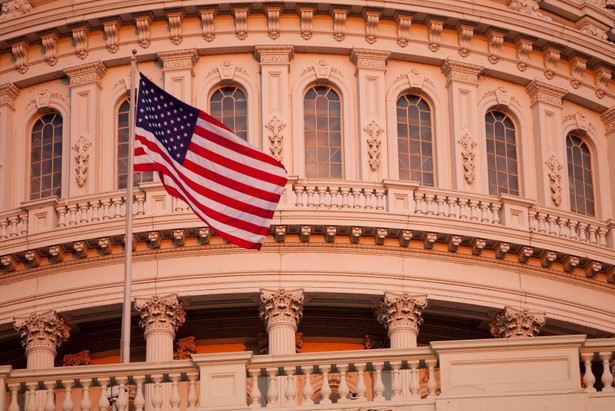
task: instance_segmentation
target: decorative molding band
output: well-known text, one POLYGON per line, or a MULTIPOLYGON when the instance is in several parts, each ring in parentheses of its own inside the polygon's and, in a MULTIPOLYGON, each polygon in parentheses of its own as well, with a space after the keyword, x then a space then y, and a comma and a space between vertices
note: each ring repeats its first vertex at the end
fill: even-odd
POLYGON ((63 70, 70 80, 70 87, 78 86, 95 83, 100 86, 100 83, 107 70, 104 64, 100 61, 95 61, 97 62, 88 63, 77 66, 68 67, 63 70))
POLYGON ((289 64, 294 55, 294 45, 254 45, 255 50, 254 53, 257 60, 262 64, 289 64))
POLYGON ((450 59, 446 59, 440 68, 447 78, 448 82, 455 81, 460 81, 476 85, 478 84, 478 79, 480 74, 484 69, 485 67, 450 59))
POLYGON ((11 108, 15 110, 15 101, 18 96, 20 92, 19 88, 18 88, 12 83, 5 83, 0 85, 0 107, 7 105, 11 108))
POLYGON ((357 68, 362 69, 369 69, 384 70, 386 67, 387 61, 391 54, 391 51, 359 48, 353 48, 351 51, 350 58, 357 68))
POLYGON ((561 108, 563 104, 562 98, 569 92, 565 89, 535 79, 527 86, 526 91, 530 97, 532 106, 538 102, 550 104, 561 108))
POLYGON ((157 53, 158 57, 163 64, 163 71, 174 70, 179 70, 192 69, 199 59, 199 55, 196 49, 185 49, 183 50, 164 51, 157 53))

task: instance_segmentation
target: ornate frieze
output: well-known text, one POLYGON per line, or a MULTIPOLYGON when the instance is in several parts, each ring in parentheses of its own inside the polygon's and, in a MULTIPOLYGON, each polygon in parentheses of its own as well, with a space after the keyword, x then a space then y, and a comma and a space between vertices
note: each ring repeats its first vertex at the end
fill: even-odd
POLYGON ((78 86, 95 83, 99 85, 102 78, 106 73, 107 69, 103 63, 97 60, 96 62, 88 63, 78 66, 68 67, 64 69, 65 74, 70 78, 70 87, 78 86))
POLYGON ((81 136, 72 148, 76 153, 75 160, 77 165, 75 169, 76 173, 75 178, 80 188, 83 186, 87 178, 87 174, 89 154, 88 151, 92 144, 88 139, 83 136, 81 136))
POLYGON ((601 40, 607 40, 608 38, 606 31, 604 29, 589 21, 585 21, 584 23, 580 25, 578 29, 582 32, 590 36, 595 37, 601 40))
POLYGON ((548 47, 543 50, 544 74, 547 79, 552 79, 555 75, 557 67, 557 63, 559 62, 560 58, 560 49, 553 47, 548 47))
POLYGON ((615 131, 615 107, 612 107, 607 110, 601 114, 601 119, 605 126, 606 130, 607 134, 608 133, 615 131))
POLYGON ((182 43, 183 39, 183 35, 182 22, 185 15, 183 11, 174 11, 166 13, 167 19, 169 25, 170 33, 170 40, 174 45, 178 45, 182 43))
POLYGON ((336 41, 340 42, 345 39, 346 23, 347 16, 349 13, 349 9, 341 8, 334 8, 330 11, 333 17, 333 36, 336 41))
POLYGON ((428 47, 433 53, 439 50, 441 39, 441 35, 443 28, 444 20, 430 19, 427 20, 428 36, 428 47))
POLYGON ((294 45, 255 45, 255 55, 261 64, 289 64, 294 55, 294 45))
POLYGON ((446 59, 440 68, 449 81, 460 81, 473 84, 478 84, 478 76, 483 71, 484 67, 472 64, 449 59, 446 59))
POLYGON ((586 67, 587 60, 581 57, 577 56, 573 56, 569 61, 570 65, 570 83, 573 88, 578 88, 581 86, 583 79, 583 74, 586 67))
POLYGON ((138 44, 143 48, 148 48, 151 44, 151 22, 153 21, 153 17, 150 14, 137 16, 135 18, 136 25, 138 33, 138 44))
POLYGON ((12 83, 5 83, 0 85, 0 107, 7 105, 14 110, 15 107, 15 101, 19 94, 19 89, 12 83))
POLYGON ((206 9, 201 9, 200 11, 202 27, 202 37, 208 42, 212 42, 215 38, 215 17, 217 14, 217 8, 208 8, 206 9))
POLYGON ((504 33, 489 29, 487 33, 488 45, 488 59, 491 64, 495 64, 499 62, 499 60, 501 53, 501 48, 503 44, 504 40, 504 33))
POLYGON ((367 134, 367 138, 369 163, 370 167, 372 171, 376 171, 380 165, 381 159, 381 143, 380 136, 384 133, 384 129, 374 120, 373 120, 362 129, 367 134))
POLYGON ((378 11, 371 11, 367 10, 363 12, 363 17, 365 21, 365 37, 366 41, 370 44, 374 44, 377 40, 378 28, 379 20, 382 13, 378 11))
POLYGON ((250 12, 250 7, 232 7, 232 12, 234 16, 235 29, 235 33, 236 37, 240 40, 244 40, 248 35, 248 16, 250 12))
POLYGON ((160 330, 165 330, 175 333, 185 322, 185 313, 181 302, 177 299, 177 295, 174 294, 166 296, 155 296, 146 299, 140 298, 135 299, 135 308, 140 312, 141 318, 139 325, 144 329, 146 334, 151 331, 160 330))
POLYGON ((264 127, 270 132, 269 136, 270 144, 270 151, 273 157, 278 161, 282 161, 283 155, 283 140, 284 136, 281 132, 286 127, 286 123, 274 115, 270 120, 264 127))
POLYGON ((384 70, 386 67, 387 61, 390 56, 391 52, 384 50, 378 50, 359 48, 352 48, 350 57, 353 63, 360 69, 371 69, 384 70))
POLYGON ((594 69, 594 76, 595 94, 598 98, 602 99, 606 95, 608 88, 608 84, 612 77, 612 71, 606 67, 602 66, 599 66, 594 69))
POLYGON ((41 35, 41 39, 44 51, 45 60, 49 66, 55 66, 58 61, 58 52, 57 47, 59 36, 56 32, 52 32, 41 35))
POLYGON ((515 41, 516 51, 516 58, 517 62, 516 65, 520 71, 524 71, 528 68, 529 58, 533 48, 533 43, 531 40, 523 38, 519 38, 515 41))
POLYGON ((179 339, 175 342, 173 356, 173 360, 179 360, 190 359, 192 354, 196 354, 197 352, 196 350, 195 337, 193 336, 183 338, 179 339))
POLYGON ((26 348, 26 356, 31 351, 39 348, 50 349, 55 353, 56 348, 69 338, 69 328, 65 323, 63 319, 57 315, 54 310, 39 314, 34 313, 24 317, 15 318, 14 323, 14 327, 20 334, 22 346, 26 348))
POLYGON ((106 39, 106 47, 109 52, 113 54, 119 50, 119 41, 120 43, 119 34, 119 29, 121 24, 119 20, 112 20, 110 21, 106 21, 103 23, 103 27, 106 39))
POLYGON ((423 321, 422 316, 422 312, 427 305, 427 299, 425 295, 414 295, 407 293, 403 293, 385 292, 384 297, 380 303, 377 316, 378 320, 389 332, 398 328, 410 328, 418 333, 419 328, 423 321))
POLYGON ((303 291, 299 289, 293 290, 278 289, 276 290, 270 290, 262 289, 260 296, 261 303, 259 308, 260 312, 260 317, 265 323, 268 329, 275 324, 282 323, 291 325, 295 330, 302 317, 304 298, 303 291))
POLYGON ((562 98, 567 94, 567 90, 535 79, 527 86, 526 91, 529 95, 531 99, 531 104, 533 105, 538 102, 548 103, 555 106, 562 107, 562 98))
POLYGON ((461 24, 457 26, 458 38, 458 52, 460 56, 464 58, 469 56, 471 48, 471 41, 473 37, 474 31, 474 27, 469 25, 461 24))
POLYGON ((196 49, 185 49, 183 50, 162 51, 157 54, 163 65, 163 70, 177 70, 192 69, 200 57, 196 49))
POLYGON ((462 162, 464 170, 464 177, 468 184, 472 184, 475 178, 475 151, 477 144, 474 140, 470 135, 466 133, 458 140, 458 144, 461 146, 461 150, 462 162))
POLYGON ((302 6, 297 9, 299 16, 300 20, 300 24, 301 36, 304 40, 308 40, 312 37, 313 33, 313 17, 315 8, 310 6, 302 6))
POLYGON ((71 28, 73 40, 75 45, 75 54, 81 59, 85 59, 89 54, 89 50, 88 37, 90 30, 89 25, 86 24, 71 28))
POLYGON ((26 40, 21 40, 17 42, 11 43, 11 50, 13 57, 15 61, 14 64, 15 68, 20 74, 24 74, 28 71, 29 67, 28 53, 29 51, 29 42, 26 40))
POLYGON ((406 47, 410 39, 410 30, 412 19, 412 17, 400 14, 395 14, 395 21, 397 25, 397 44, 401 47, 406 47))
POLYGON ((0 21, 7 21, 19 16, 31 13, 33 9, 31 3, 27 0, 10 0, 2 5, 0 16, 0 21))
POLYGON ((278 5, 269 5, 265 7, 266 15, 267 17, 268 35, 271 39, 275 39, 279 38, 280 34, 280 14, 282 7, 278 5))
POLYGON ((510 9, 523 14, 543 20, 547 21, 551 21, 551 18, 543 14, 540 10, 539 1, 533 0, 510 0, 509 5, 510 9))
POLYGON ((555 206, 560 206, 562 198, 561 187, 561 170, 563 167, 553 154, 550 158, 545 161, 547 168, 547 175, 548 175, 552 201, 555 206))
POLYGON ((508 338, 531 337, 537 336, 541 327, 546 323, 546 314, 541 312, 537 312, 526 309, 518 309, 508 306, 502 312, 497 314, 493 322, 490 323, 490 331, 492 335, 497 338, 508 338))

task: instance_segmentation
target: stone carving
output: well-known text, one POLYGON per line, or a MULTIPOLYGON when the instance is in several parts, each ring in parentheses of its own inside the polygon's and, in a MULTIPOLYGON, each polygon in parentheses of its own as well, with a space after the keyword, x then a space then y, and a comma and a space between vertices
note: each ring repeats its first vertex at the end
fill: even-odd
POLYGON ((284 136, 280 133, 286 126, 286 124, 280 120, 275 114, 271 119, 265 126, 266 129, 270 131, 269 138, 271 144, 270 149, 271 155, 279 161, 282 161, 283 145, 283 140, 284 136))
POLYGON ((603 265, 599 262, 595 261, 591 261, 587 266, 585 270, 586 274, 586 277, 591 278, 596 278, 597 274, 602 270, 603 265))
POLYGON ((104 22, 103 27, 106 39, 106 47, 109 52, 113 54, 119 50, 119 31, 120 23, 115 20, 112 21, 104 22))
POLYGON ((386 67, 387 61, 391 53, 390 51, 382 50, 378 50, 359 48, 353 48, 351 51, 351 59, 355 65, 359 68, 384 70, 386 67))
POLYGON ((106 67, 101 61, 95 61, 97 62, 88 63, 77 66, 68 67, 63 70, 70 79, 70 86, 73 87, 93 83, 100 83, 103 77, 106 73, 106 67))
POLYGON ((606 95, 608 88, 608 82, 611 80, 612 76, 611 70, 603 66, 598 66, 594 71, 594 84, 596 88, 595 90, 595 94, 598 98, 602 99, 606 95))
POLYGON ((26 266, 30 268, 33 267, 38 267, 40 264, 40 257, 37 252, 36 250, 29 250, 24 253, 24 258, 26 266))
POLYGON ((88 42, 89 26, 83 25, 72 29, 72 34, 75 45, 75 54, 81 59, 85 59, 89 54, 88 46, 88 42))
POLYGON ((176 12, 171 12, 167 13, 167 17, 169 25, 170 31, 170 39, 173 44, 178 45, 182 43, 183 39, 182 22, 184 14, 181 10, 176 12))
POLYGON ((90 365, 90 354, 89 350, 84 350, 80 352, 75 354, 68 354, 64 355, 62 362, 62 366, 73 366, 90 365))
POLYGON ((418 334, 419 327, 423 323, 422 312, 427 305, 427 300, 425 295, 412 295, 408 293, 403 293, 385 292, 384 298, 380 303, 377 316, 378 320, 389 332, 400 327, 409 327, 418 334))
POLYGON ((376 171, 380 165, 381 157, 381 143, 380 136, 385 132, 374 119, 368 125, 363 128, 367 135, 368 150, 369 162, 372 171, 376 171))
POLYGON ((108 237, 103 237, 98 239, 98 246, 101 253, 102 254, 110 254, 112 251, 112 246, 111 239, 108 237))
POLYGON ((373 349, 390 348, 390 340, 388 337, 372 335, 367 334, 369 335, 365 335, 365 339, 364 344, 365 349, 373 349))
POLYGON ((0 16, 0 21, 10 20, 11 19, 23 15, 28 14, 33 10, 31 3, 27 0, 10 0, 2 5, 0 16))
POLYGON ((300 227, 300 238, 301 242, 309 242, 310 237, 312 230, 312 226, 304 225, 300 227))
POLYGON ((473 84, 478 84, 478 77, 484 68, 485 67, 450 59, 446 59, 440 68, 449 81, 461 81, 473 84))
POLYGON ((487 34, 488 38, 488 59, 491 64, 495 64, 499 62, 499 60, 501 53, 501 47, 504 41, 504 34, 493 30, 489 30, 487 34))
POLYGON ((259 62, 265 64, 288 64, 294 55, 294 46, 290 45, 255 45, 255 55, 259 62))
POLYGON ((211 234, 209 227, 200 227, 198 230, 198 240, 199 244, 208 244, 210 240, 211 234))
POLYGON ((374 234, 375 243, 378 245, 383 245, 385 241, 388 236, 389 231, 388 228, 377 228, 375 233, 374 234))
POLYGON ((553 154, 550 158, 545 161, 547 168, 547 173, 549 180, 552 201, 555 206, 560 206, 562 198, 561 187, 561 174, 560 172, 563 167, 553 154))
POLYGON ((501 86, 495 89, 487 91, 483 96, 483 99, 489 96, 494 96, 496 100, 498 105, 509 107, 512 100, 518 103, 518 102, 506 89, 501 86))
POLYGON ((337 226, 326 226, 325 228, 325 232, 324 234, 326 243, 327 242, 331 242, 331 243, 335 241, 335 237, 337 234, 337 226))
POLYGON ((555 76, 557 64, 560 59, 560 50, 556 48, 552 47, 548 47, 543 50, 544 70, 544 74, 547 79, 551 79, 555 76))
POLYGON ((551 21, 550 17, 546 16, 541 12, 538 4, 539 2, 535 0, 511 0, 509 4, 509 8, 520 13, 525 14, 529 16, 534 17, 547 21, 551 21))
POLYGON ((40 348, 50 348, 55 352, 56 348, 68 339, 70 328, 65 324, 64 320, 53 311, 49 311, 44 313, 38 314, 34 313, 26 317, 14 319, 14 327, 20 334, 22 346, 26 348, 26 354, 33 349, 40 348))
POLYGON ((551 85, 538 80, 534 80, 527 86, 526 91, 530 96, 532 106, 537 102, 541 102, 551 104, 560 107, 562 106, 562 99, 567 93, 566 89, 551 85))
POLYGON ((146 334, 155 330, 167 330, 173 332, 177 331, 185 322, 185 311, 183 310, 182 303, 178 300, 176 294, 165 296, 154 296, 148 299, 141 299, 137 298, 135 301, 135 308, 141 313, 141 318, 139 325, 144 329, 146 334))
POLYGON ((477 144, 470 135, 466 133, 458 140, 458 144, 462 147, 461 153, 464 171, 464 177, 468 184, 472 184, 475 178, 475 149, 477 144))
POLYGON ((518 259, 520 263, 528 263, 530 258, 533 256, 534 252, 534 247, 524 246, 519 250, 518 259))
POLYGON ((474 238, 471 244, 472 252, 472 254, 477 256, 481 255, 482 251, 486 246, 486 240, 484 239, 474 238))
POLYGON ((571 75, 570 83, 573 88, 578 88, 581 86, 583 79, 583 73, 586 68, 586 59, 576 56, 575 56, 570 59, 570 77, 571 75))
POLYGON ((474 31, 474 27, 467 25, 460 25, 457 27, 458 37, 458 52, 460 56, 465 57, 469 56, 471 48, 471 40, 473 36, 474 31))
POLYGON ((304 40, 308 40, 312 37, 313 33, 313 20, 314 8, 307 6, 298 7, 298 12, 300 19, 300 24, 301 36, 304 40))
POLYGON ((217 13, 216 9, 211 8, 209 9, 204 9, 200 10, 202 26, 202 37, 208 42, 212 42, 215 38, 215 17, 217 13))
POLYGON ((462 240, 462 236, 456 235, 451 235, 448 241, 448 250, 451 252, 457 252, 458 248, 461 244, 462 240))
POLYGON ((601 119, 605 126, 606 132, 609 133, 615 130, 615 107, 613 107, 601 113, 601 119))
POLYGON ((304 299, 303 290, 292 290, 278 289, 276 290, 261 290, 260 298, 261 303, 259 308, 260 312, 259 316, 266 324, 268 328, 275 323, 285 323, 290 324, 296 327, 302 317, 304 299))
POLYGON ((148 48, 151 44, 151 27, 152 17, 148 15, 140 16, 135 17, 136 24, 138 32, 138 44, 143 48, 148 48))
POLYGON ((29 43, 25 40, 11 44, 11 51, 13 56, 15 60, 14 64, 16 69, 20 74, 24 74, 28 71, 29 67, 28 56, 29 47, 29 43))
POLYGON ((569 255, 565 258, 563 262, 562 261, 564 271, 568 273, 574 273, 575 269, 579 264, 580 263, 580 259, 578 257, 569 255))
POLYGON ((58 61, 57 52, 58 54, 57 45, 59 38, 58 34, 54 32, 41 35, 41 39, 44 50, 45 60, 49 66, 55 66, 58 61))
POLYGON ((497 314, 493 322, 490 323, 490 331, 492 335, 497 338, 508 338, 531 337, 537 336, 541 327, 546 323, 546 317, 545 313, 531 311, 526 309, 518 309, 508 306, 502 312, 497 314))
POLYGON ((74 157, 77 165, 75 169, 76 173, 75 177, 79 187, 83 186, 87 178, 87 165, 89 157, 88 151, 92 144, 88 139, 83 136, 81 136, 72 148, 78 154, 74 157))
POLYGON ((407 47, 410 37, 409 31, 411 26, 412 18, 411 16, 407 16, 396 14, 395 16, 395 20, 397 24, 397 44, 401 47, 407 47))
POLYGON ((279 38, 280 34, 280 12, 283 7, 275 5, 277 6, 266 6, 267 20, 268 31, 268 35, 271 39, 275 39, 279 38))
POLYGON ((12 272, 16 270, 16 267, 17 263, 14 257, 10 255, 6 255, 1 257, 0 258, 0 265, 2 269, 6 272, 12 272))
POLYGON ((404 247, 408 247, 413 235, 413 231, 411 230, 401 230, 399 237, 400 246, 404 247))
POLYGON ((332 9, 331 12, 333 16, 333 36, 336 41, 340 42, 345 39, 345 27, 347 15, 349 14, 349 9, 332 9))
POLYGON ((274 228, 274 240, 277 242, 284 242, 286 237, 287 229, 288 228, 284 225, 276 225, 274 228))
POLYGON ((196 63, 199 59, 198 53, 196 49, 185 49, 183 50, 179 50, 163 51, 158 53, 158 58, 162 61, 164 70, 188 69, 192 69, 196 63))
POLYGON ((506 255, 510 250, 510 243, 500 242, 496 248, 496 258, 500 259, 504 259, 506 255))
POLYGON ((377 36, 379 20, 382 12, 374 11, 364 11, 363 15, 365 22, 365 38, 368 43, 371 44, 375 43, 377 40, 377 36))
POLYGON ((529 61, 529 57, 533 47, 533 42, 528 39, 520 38, 515 42, 516 48, 516 56, 517 62, 516 67, 521 71, 526 71, 529 61))
POLYGON ((197 354, 196 348, 195 339, 194 335, 180 339, 175 342, 173 357, 174 360, 190 359, 192 354, 197 354))
POLYGON ((10 107, 14 109, 15 101, 19 94, 19 89, 12 83, 5 83, 0 85, 0 107, 4 105, 8 105, 10 107))
POLYGON ((541 258, 541 266, 545 268, 550 268, 552 264, 556 259, 557 257, 557 253, 552 251, 546 251, 541 258))
POLYGON ((250 9, 247 7, 233 7, 232 10, 234 16, 235 26, 235 33, 236 37, 240 40, 244 40, 248 35, 248 16, 250 9))
POLYGON ((428 19, 427 23, 428 29, 428 47, 433 53, 439 50, 441 39, 441 34, 443 27, 444 21, 432 19, 428 19))
POLYGON ((579 31, 580 31, 586 34, 597 38, 601 40, 605 40, 609 39, 605 31, 597 26, 588 22, 584 24, 579 27, 579 31))

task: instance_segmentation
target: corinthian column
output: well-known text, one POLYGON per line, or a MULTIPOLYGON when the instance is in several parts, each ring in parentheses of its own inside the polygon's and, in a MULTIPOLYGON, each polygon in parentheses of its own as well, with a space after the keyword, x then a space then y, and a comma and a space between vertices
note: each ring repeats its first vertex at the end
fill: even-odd
POLYGON ((490 331, 493 336, 499 338, 537 337, 541 327, 546 323, 546 313, 530 311, 526 309, 517 309, 507 306, 501 313, 497 314, 495 320, 490 323, 490 331))
POLYGON ((22 341, 22 345, 26 348, 27 365, 27 369, 37 369, 50 368, 54 367, 54 360, 59 346, 69 338, 69 327, 65 325, 64 320, 56 315, 55 310, 40 314, 32 314, 26 317, 18 318, 14 318, 14 327, 20 334, 22 341))
POLYGON ((410 348, 417 347, 417 339, 419 328, 423 321, 422 316, 422 311, 427 305, 427 300, 425 295, 413 295, 406 293, 400 293, 386 292, 383 299, 380 304, 378 319, 385 327, 388 331, 388 335, 391 343, 391 348, 410 348))
POLYGON ((295 343, 295 334, 297 330, 298 324, 302 317, 302 313, 304 297, 302 290, 289 290, 280 289, 276 290, 261 290, 260 318, 265 321, 268 337, 269 355, 276 355, 293 354, 296 352, 295 343))
POLYGON ((146 362, 160 362, 173 360, 173 351, 175 334, 179 327, 185 323, 185 312, 180 301, 179 302, 176 295, 170 295, 168 296, 154 296, 148 299, 137 299, 135 302, 136 309, 140 311, 141 315, 140 325, 145 329, 144 336, 146 340, 146 362))

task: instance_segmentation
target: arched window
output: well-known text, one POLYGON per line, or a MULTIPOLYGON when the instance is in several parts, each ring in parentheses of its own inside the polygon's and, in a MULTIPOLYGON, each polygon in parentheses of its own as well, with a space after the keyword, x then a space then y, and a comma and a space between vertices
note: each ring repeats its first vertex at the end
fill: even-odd
MULTIPOLYGON (((119 107, 117 115, 117 172, 117 183, 118 189, 124 189, 127 187, 129 152, 129 117, 130 101, 126 99, 119 107)), ((133 172, 133 181, 136 186, 144 182, 153 182, 153 172, 133 172)))
POLYGON ((62 116, 56 113, 51 113, 43 116, 38 119, 33 126, 31 138, 30 183, 30 199, 34 200, 54 196, 61 197, 62 173, 62 148, 63 121, 62 116))
POLYGON ((245 94, 240 88, 233 86, 225 86, 216 90, 212 95, 210 99, 210 114, 230 129, 237 135, 247 141, 247 99, 245 94))
POLYGON ((318 85, 308 89, 304 97, 305 159, 306 178, 343 178, 341 114, 341 103, 339 95, 331 87, 318 85))
POLYGON ((582 214, 593 216, 595 215, 595 209, 594 194, 590 151, 588 146, 580 136, 574 133, 569 133, 566 140, 570 196, 571 211, 582 214))
POLYGON ((431 110, 426 101, 420 96, 412 94, 404 94, 397 100, 397 124, 398 146, 399 179, 417 181, 426 186, 434 186, 434 172, 433 155, 431 110))
POLYGON ((514 125, 512 121, 508 115, 499 111, 488 111, 485 116, 488 169, 489 193, 493 195, 504 194, 519 195, 518 168, 516 141, 516 133, 514 125))

